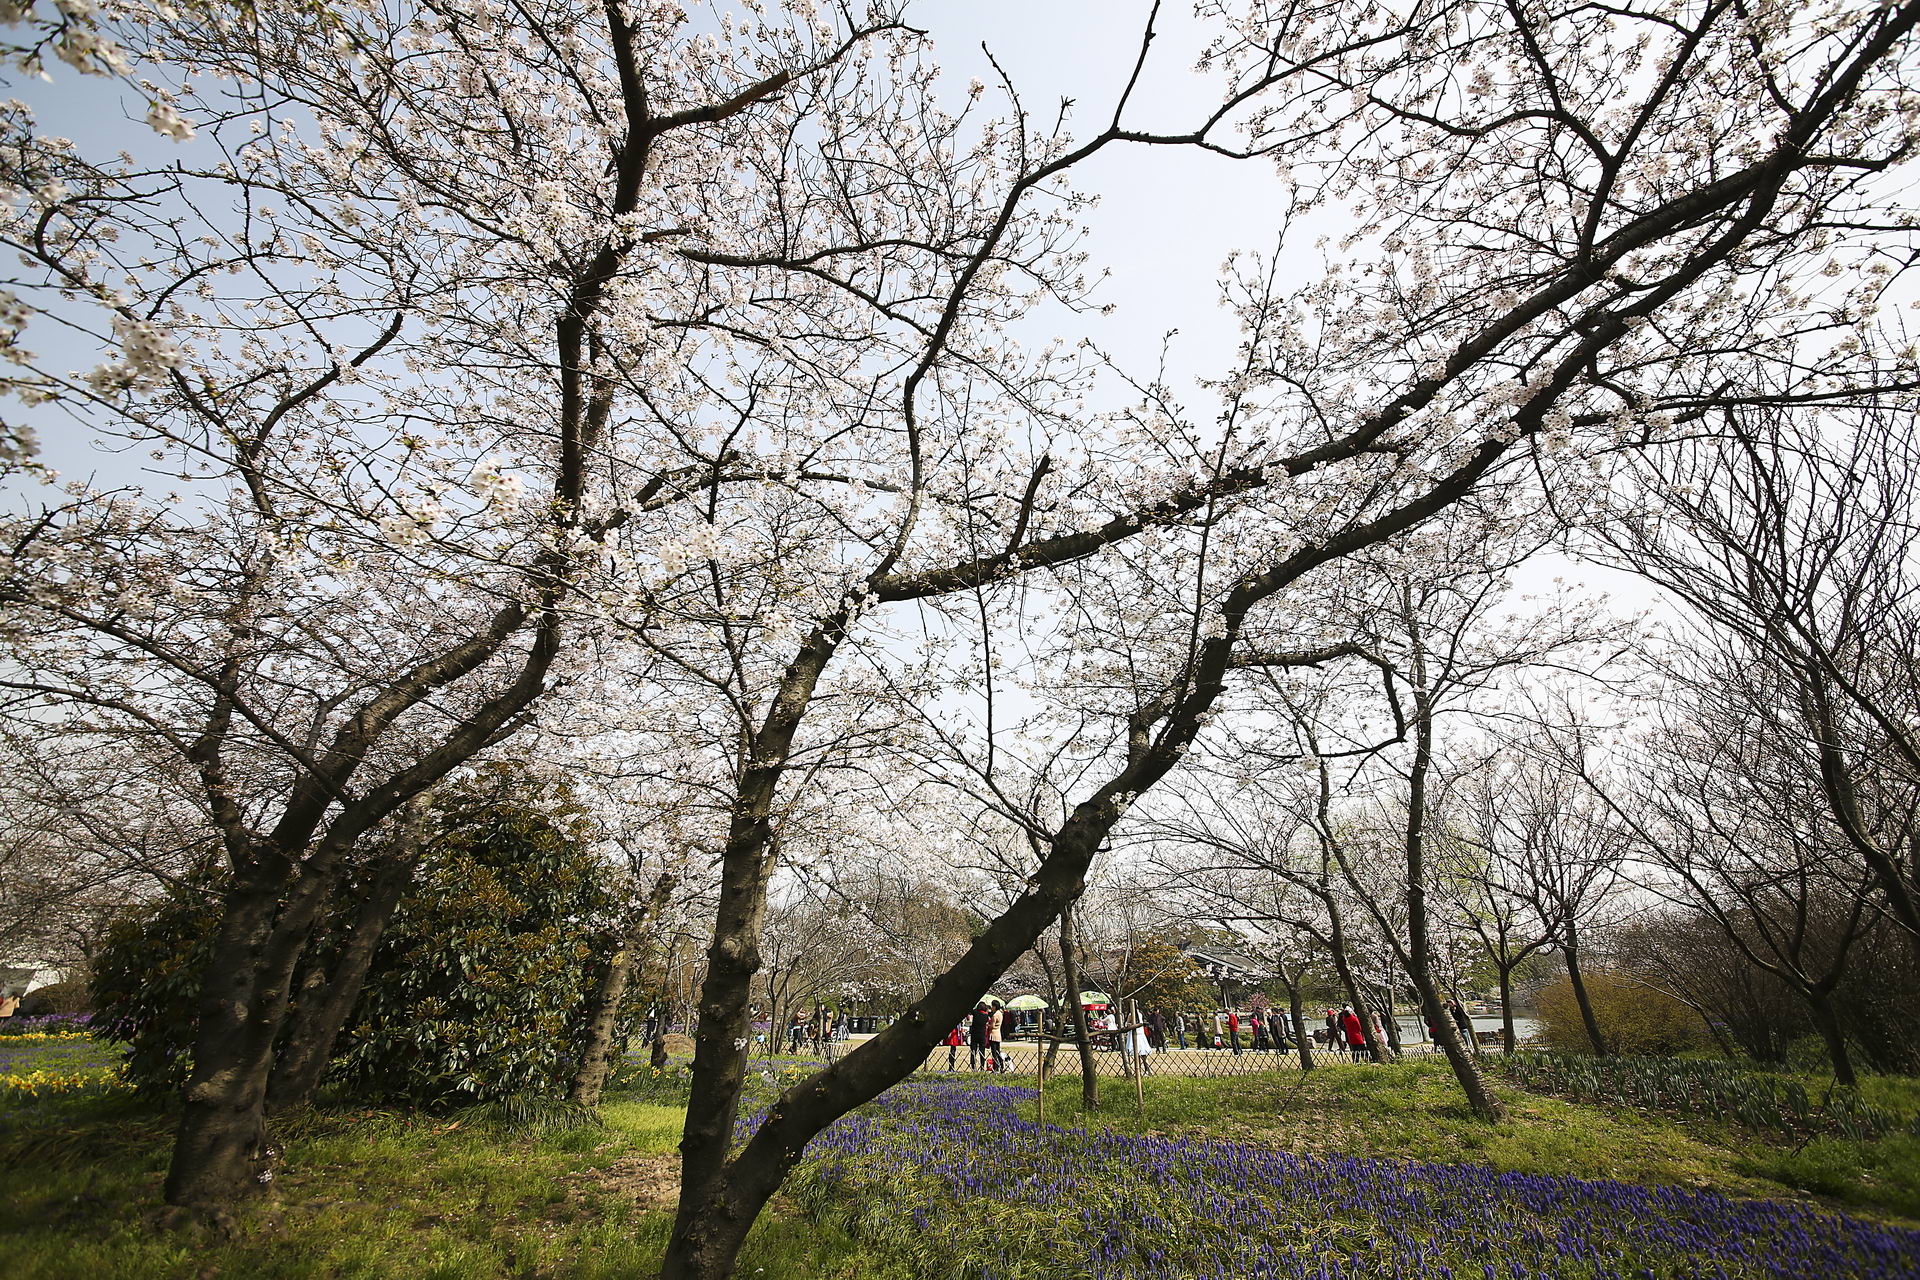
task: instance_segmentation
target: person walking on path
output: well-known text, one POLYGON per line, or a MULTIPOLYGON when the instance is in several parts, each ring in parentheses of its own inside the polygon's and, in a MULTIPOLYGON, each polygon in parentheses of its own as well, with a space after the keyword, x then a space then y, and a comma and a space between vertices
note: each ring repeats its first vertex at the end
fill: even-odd
POLYGON ((1344 1036, 1336 1012, 1330 1008, 1325 1011, 1325 1023, 1328 1049, 1332 1051, 1344 1047, 1344 1036))
POLYGON ((1346 1044, 1351 1057, 1357 1062, 1361 1059, 1367 1048, 1365 1031, 1360 1019, 1350 1006, 1344 1006, 1341 1012, 1340 1021, 1346 1044))
POLYGON ((947 1065, 947 1070, 950 1074, 956 1070, 957 1049, 961 1046, 963 1039, 961 1025, 956 1025, 949 1033, 946 1039, 946 1043, 949 1050, 947 1065))
POLYGON ((1293 1050, 1293 1046, 1286 1034, 1283 1016, 1276 1008, 1268 1013, 1268 1023, 1271 1046, 1277 1052, 1285 1052, 1293 1050))
POLYGON ((1227 1026, 1232 1055, 1239 1056, 1242 1052, 1239 1036, 1240 1022, 1237 1010, 1229 1009, 1227 1013, 1227 1026))
POLYGON ((1164 1014, 1160 1010, 1156 1009, 1149 1013, 1147 1020, 1150 1044, 1156 1051, 1164 1052, 1166 1048, 1166 1026, 1164 1014))
POLYGON ((1183 1013, 1176 1012, 1173 1021, 1173 1027, 1178 1047, 1182 1050, 1187 1050, 1186 1020, 1183 1013))
POLYGON ((1007 1069, 1002 1050, 1002 1035, 1004 1016, 1002 1010, 996 1007, 988 1014, 987 1035, 990 1065, 989 1069, 995 1072, 1003 1072, 1007 1069))
POLYGON ((977 1005, 971 1019, 969 1040, 970 1056, 970 1070, 976 1071, 983 1070, 987 1058, 988 1008, 984 1001, 977 1005))
POLYGON ((1251 1015, 1252 1029, 1251 1050, 1257 1053, 1265 1052, 1268 1048, 1268 1037, 1264 1019, 1257 1011, 1251 1015))

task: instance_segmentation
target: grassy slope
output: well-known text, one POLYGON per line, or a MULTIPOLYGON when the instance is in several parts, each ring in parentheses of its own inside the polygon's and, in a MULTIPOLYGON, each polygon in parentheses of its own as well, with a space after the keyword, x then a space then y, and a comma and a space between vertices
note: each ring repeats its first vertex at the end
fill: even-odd
MULTIPOLYGON (((483 1280, 488 1277, 628 1277, 653 1273, 666 1240, 681 1112, 674 1108, 615 1102, 605 1109, 606 1126, 536 1139, 373 1115, 321 1117, 298 1127, 288 1137, 284 1169, 272 1192, 246 1208, 230 1241, 202 1231, 160 1231, 155 1224, 167 1148, 168 1120, 121 1099, 71 1108, 68 1121, 0 1137, 0 1237, 7 1239, 5 1271, 11 1280, 232 1277, 483 1280)), ((741 1274, 771 1280, 890 1275, 842 1235, 778 1208, 764 1219, 749 1242, 741 1274)))
MULTIPOLYGON (((1444 1062, 1416 1061, 1386 1067, 1338 1064, 1315 1071, 1220 1079, 1160 1077, 1147 1080, 1145 1116, 1137 1115, 1131 1084, 1104 1080, 1103 1108, 1094 1122, 1130 1131, 1229 1138, 1301 1152, 1383 1156, 1424 1161, 1485 1163, 1509 1171, 1712 1188, 1740 1196, 1791 1198, 1811 1193, 1853 1213, 1911 1225, 1920 1221, 1920 1140, 1893 1136, 1872 1144, 1821 1138, 1794 1150, 1726 1127, 1532 1095, 1494 1082, 1513 1115, 1508 1123, 1491 1126, 1472 1117, 1444 1062)), ((1871 1100, 1908 1115, 1920 1108, 1920 1080, 1883 1080, 1869 1084, 1871 1100)), ((1049 1082, 1049 1120, 1057 1124, 1080 1124, 1077 1078, 1049 1082)))

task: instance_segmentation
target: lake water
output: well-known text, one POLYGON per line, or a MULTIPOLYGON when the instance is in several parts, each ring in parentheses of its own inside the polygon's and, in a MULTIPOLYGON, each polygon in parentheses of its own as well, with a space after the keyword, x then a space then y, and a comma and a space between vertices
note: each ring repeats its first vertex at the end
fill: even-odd
MULTIPOLYGON (((1400 1015, 1397 1020, 1402 1043, 1423 1044, 1427 1042, 1425 1020, 1417 1015, 1400 1015)), ((1514 1020, 1516 1038, 1523 1044, 1535 1038, 1540 1030, 1540 1023, 1535 1019, 1517 1016, 1514 1020)), ((1483 1033, 1498 1034, 1502 1027, 1502 1019, 1496 1015, 1471 1015, 1471 1021, 1477 1036, 1483 1033)))

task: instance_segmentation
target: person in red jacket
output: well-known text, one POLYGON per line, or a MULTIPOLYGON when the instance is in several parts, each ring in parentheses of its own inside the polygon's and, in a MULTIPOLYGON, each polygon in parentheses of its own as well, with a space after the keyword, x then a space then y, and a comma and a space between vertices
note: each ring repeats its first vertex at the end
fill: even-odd
POLYGON ((1363 1024, 1351 1006, 1343 1006, 1340 1017, 1340 1025, 1353 1060, 1361 1061, 1367 1049, 1367 1041, 1363 1024))
POLYGON ((962 1044, 962 1034, 960 1026, 956 1025, 950 1032, 945 1042, 949 1050, 947 1071, 951 1073, 956 1069, 957 1048, 962 1044))

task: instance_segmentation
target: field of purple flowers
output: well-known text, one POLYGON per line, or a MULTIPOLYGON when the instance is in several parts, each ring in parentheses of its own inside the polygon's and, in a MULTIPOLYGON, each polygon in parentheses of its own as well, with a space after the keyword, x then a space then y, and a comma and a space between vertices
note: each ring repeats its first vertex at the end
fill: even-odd
POLYGON ((903 1085, 827 1132, 809 1149, 810 1165, 789 1184, 797 1201, 892 1253, 905 1253, 931 1272, 994 1280, 1067 1275, 1123 1280, 1169 1277, 1327 1280, 1420 1277, 1436 1280, 1748 1280, 1920 1280, 1920 1231, 1891 1228, 1791 1203, 1732 1199, 1713 1192, 1499 1172, 1488 1167, 1290 1154, 1246 1144, 1038 1126, 1030 1117, 1031 1089, 928 1082, 903 1085))

